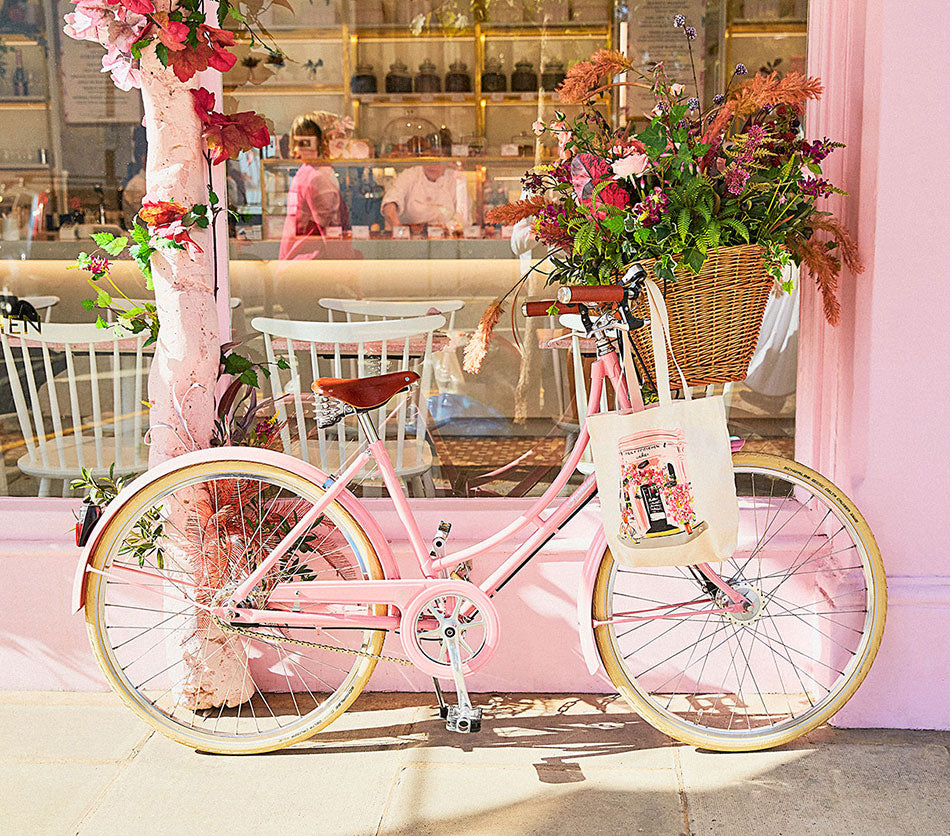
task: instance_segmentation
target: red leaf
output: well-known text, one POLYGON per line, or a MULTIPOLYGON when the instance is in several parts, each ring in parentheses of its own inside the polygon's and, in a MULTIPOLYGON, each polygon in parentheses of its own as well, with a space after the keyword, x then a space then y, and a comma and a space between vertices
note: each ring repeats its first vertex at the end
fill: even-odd
POLYGON ((204 88, 192 89, 191 92, 194 102, 194 108, 202 123, 206 125, 211 121, 210 117, 215 108, 215 97, 213 93, 204 88))

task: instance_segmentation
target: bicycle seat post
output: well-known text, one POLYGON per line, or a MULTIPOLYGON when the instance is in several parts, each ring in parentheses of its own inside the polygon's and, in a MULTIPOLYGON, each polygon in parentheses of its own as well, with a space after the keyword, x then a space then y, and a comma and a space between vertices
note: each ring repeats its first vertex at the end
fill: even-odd
POLYGON ((372 444, 380 440, 377 429, 371 417, 367 411, 358 410, 356 414, 358 422, 367 440, 368 444, 372 444))

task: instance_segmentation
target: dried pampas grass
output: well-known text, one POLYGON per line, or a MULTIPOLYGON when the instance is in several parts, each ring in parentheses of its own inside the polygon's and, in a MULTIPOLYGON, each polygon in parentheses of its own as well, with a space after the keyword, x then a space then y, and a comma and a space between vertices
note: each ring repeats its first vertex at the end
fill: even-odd
POLYGON ((487 353, 494 329, 504 311, 504 307, 501 300, 496 300, 486 309, 481 318, 475 332, 465 349, 463 359, 463 371, 472 374, 478 374, 487 353))

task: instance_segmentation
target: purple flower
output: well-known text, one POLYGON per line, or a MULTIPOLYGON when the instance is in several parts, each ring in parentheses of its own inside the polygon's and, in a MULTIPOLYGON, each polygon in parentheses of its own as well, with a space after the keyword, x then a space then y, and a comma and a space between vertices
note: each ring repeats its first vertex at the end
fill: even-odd
POLYGON ((727 188, 730 193, 738 195, 743 191, 750 176, 750 172, 737 166, 730 166, 724 173, 727 188))
POLYGON ((753 150, 759 146, 764 139, 766 135, 765 129, 760 125, 754 124, 749 127, 747 134, 747 138, 746 149, 753 150))
POLYGON ((694 40, 697 36, 697 32, 695 28, 690 26, 686 26, 684 30, 685 35, 688 41, 694 40))
POLYGON ((767 104, 763 105, 761 109, 763 113, 767 114, 772 112, 774 106, 767 104))
POLYGON ((685 26, 686 20, 685 16, 682 14, 678 14, 674 16, 673 23, 674 28, 681 28, 685 26))
POLYGON ((801 189, 803 193, 815 197, 822 197, 827 195, 833 193, 834 189, 830 182, 823 178, 808 178, 801 183, 801 189))
POLYGON ((687 100, 687 106, 689 110, 700 110, 700 100, 696 97, 692 97, 687 100))
POLYGON ((747 75, 748 71, 746 67, 743 63, 737 63, 735 69, 734 74, 738 76, 747 75))
POLYGON ((717 106, 722 104, 725 100, 725 95, 721 94, 716 94, 713 98, 713 105, 717 106))
POLYGON ((661 215, 667 211, 668 202, 668 198, 660 187, 655 187, 651 193, 641 202, 637 204, 632 208, 642 226, 646 227, 654 225, 659 222, 661 215))

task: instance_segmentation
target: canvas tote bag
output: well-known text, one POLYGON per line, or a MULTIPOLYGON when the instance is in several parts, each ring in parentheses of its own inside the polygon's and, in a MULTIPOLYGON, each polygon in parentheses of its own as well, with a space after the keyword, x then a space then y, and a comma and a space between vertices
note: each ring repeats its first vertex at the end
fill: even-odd
MULTIPOLYGON (((650 309, 650 324, 659 402, 642 409, 599 413, 587 418, 606 538, 616 561, 629 566, 685 565, 726 560, 737 547, 738 509, 723 397, 692 399, 681 370, 676 366, 683 385, 684 400, 672 400, 666 347, 670 345, 668 316, 662 294, 654 281, 645 280, 650 309)), ((637 385, 636 379, 630 379, 631 388, 637 385)))

